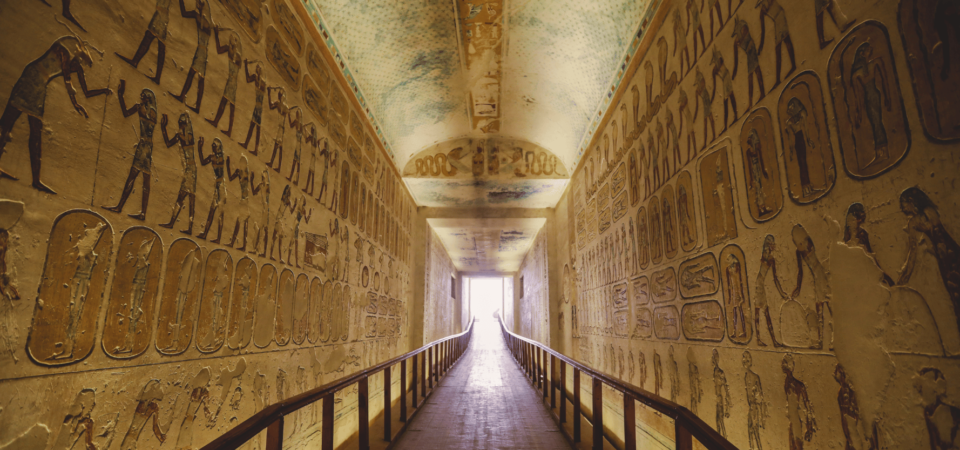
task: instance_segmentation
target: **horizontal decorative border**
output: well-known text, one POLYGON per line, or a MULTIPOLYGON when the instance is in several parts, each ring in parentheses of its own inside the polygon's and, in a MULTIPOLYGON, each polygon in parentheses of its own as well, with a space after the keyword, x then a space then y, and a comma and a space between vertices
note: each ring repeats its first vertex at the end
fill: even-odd
POLYGON ((608 89, 597 108, 595 113, 582 138, 572 164, 569 168, 572 174, 577 166, 601 124, 604 114, 610 106, 614 96, 627 74, 631 60, 636 57, 642 40, 648 30, 648 26, 652 21, 662 0, 653 0, 648 6, 644 15, 638 26, 633 40, 630 45, 624 52, 618 70, 613 76, 608 89))
POLYGON ((359 84, 353 76, 346 59, 339 49, 334 38, 333 34, 326 25, 320 9, 315 0, 301 0, 304 7, 322 36, 327 47, 337 63, 337 70, 339 70, 347 81, 355 96, 363 109, 366 116, 373 126, 378 138, 386 151, 396 166, 396 156, 391 147, 374 113, 366 101, 359 84))

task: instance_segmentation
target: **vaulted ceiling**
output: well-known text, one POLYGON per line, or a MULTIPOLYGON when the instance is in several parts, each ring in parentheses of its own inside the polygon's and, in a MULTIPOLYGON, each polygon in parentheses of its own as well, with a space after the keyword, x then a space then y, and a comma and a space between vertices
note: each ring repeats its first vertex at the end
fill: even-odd
MULTIPOLYGON (((503 164, 510 164, 509 149, 537 147, 565 169, 563 174, 571 174, 591 127, 607 102, 631 52, 635 50, 640 25, 651 0, 303 0, 320 30, 326 33, 340 65, 372 120, 397 167, 403 169, 417 154, 450 141, 496 142, 503 164)), ((532 183, 523 170, 532 170, 528 162, 516 180, 507 180, 490 166, 475 178, 498 178, 489 188, 557 190, 557 179, 569 176, 552 176, 548 182, 532 183)), ((421 205, 437 184, 420 189, 408 183, 421 205)), ((504 206, 543 207, 543 201, 530 205, 522 200, 504 206)), ((559 193, 546 199, 552 207, 559 198, 559 193)), ((475 145, 490 149, 489 142, 475 145)), ((450 180, 460 186, 465 180, 450 180)), ((496 159, 487 152, 483 158, 496 159)), ((560 194, 566 183, 559 183, 560 194)))

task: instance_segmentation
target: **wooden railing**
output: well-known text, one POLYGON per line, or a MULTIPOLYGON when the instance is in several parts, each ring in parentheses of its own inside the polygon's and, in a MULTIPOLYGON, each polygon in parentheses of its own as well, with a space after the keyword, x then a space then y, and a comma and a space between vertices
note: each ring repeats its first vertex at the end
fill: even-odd
POLYGON ((737 450, 734 445, 686 408, 619 379, 611 377, 559 353, 542 344, 515 334, 506 329, 501 318, 500 325, 506 344, 517 361, 537 389, 541 391, 544 401, 549 397, 551 412, 557 407, 557 391, 560 391, 560 404, 555 416, 561 425, 567 421, 567 365, 572 367, 573 381, 572 398, 573 414, 572 418, 573 432, 572 438, 576 444, 581 441, 581 415, 588 418, 593 428, 592 445, 593 450, 604 449, 603 400, 603 384, 623 394, 624 448, 628 450, 636 450, 636 419, 635 402, 637 401, 674 420, 675 430, 675 448, 679 450, 691 450, 693 436, 709 450, 737 450), (582 411, 580 395, 581 391, 581 373, 592 378, 592 417, 587 417, 582 411))
POLYGON ((384 393, 383 428, 385 441, 391 441, 393 437, 391 426, 392 416, 391 367, 400 364, 400 421, 406 423, 408 419, 407 393, 412 392, 414 415, 433 390, 434 383, 440 379, 464 353, 472 336, 473 324, 473 319, 467 329, 462 333, 432 342, 418 349, 319 387, 268 406, 202 448, 202 450, 235 450, 266 429, 266 450, 281 450, 283 446, 284 417, 322 400, 321 450, 334 450, 334 394, 354 384, 358 385, 358 409, 359 449, 364 450, 370 448, 370 425, 368 395, 368 378, 382 372, 384 393), (407 383, 407 361, 412 359, 412 383, 407 383))

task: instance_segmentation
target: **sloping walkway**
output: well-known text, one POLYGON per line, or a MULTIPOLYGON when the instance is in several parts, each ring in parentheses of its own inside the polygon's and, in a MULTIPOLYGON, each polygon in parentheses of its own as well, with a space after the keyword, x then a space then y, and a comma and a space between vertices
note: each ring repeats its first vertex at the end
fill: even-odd
POLYGON ((549 414, 538 393, 527 380, 507 349, 495 319, 487 318, 476 323, 471 343, 461 359, 440 382, 426 404, 392 448, 406 450, 464 449, 570 449, 570 446, 549 414))

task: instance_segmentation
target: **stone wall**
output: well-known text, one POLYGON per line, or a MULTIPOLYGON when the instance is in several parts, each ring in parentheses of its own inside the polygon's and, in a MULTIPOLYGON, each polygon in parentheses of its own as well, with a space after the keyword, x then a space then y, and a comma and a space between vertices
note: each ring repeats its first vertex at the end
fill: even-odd
MULTIPOLYGON (((283 0, 199 2, 74 2, 68 11, 39 2, 6 2, 0 6, 0 103, 5 107, 0 123, 0 166, 6 175, 0 185, 0 448, 70 448, 79 439, 97 448, 197 448, 270 404, 362 369, 410 349, 408 315, 412 298, 409 232, 415 206, 351 92, 302 5, 283 0)), ((309 407, 286 422, 288 446, 319 445, 319 409, 309 407)), ((354 433, 356 398, 351 390, 337 394, 338 442, 354 433)), ((373 397, 383 386, 372 380, 373 397)))
POLYGON ((516 294, 519 310, 517 334, 548 344, 550 343, 550 329, 548 270, 547 245, 547 230, 541 230, 534 241, 523 261, 515 277, 516 294))
POLYGON ((454 295, 453 289, 458 274, 454 265, 436 232, 431 229, 428 232, 426 247, 426 266, 423 331, 424 344, 458 332, 457 309, 457 299, 454 295))
MULTIPOLYGON (((764 0, 757 2, 675 0, 664 2, 653 21, 643 25, 643 45, 620 92, 612 100, 602 126, 573 176, 570 222, 575 224, 573 324, 574 355, 580 360, 687 407, 741 448, 950 448, 951 425, 937 420, 956 411, 960 374, 960 285, 958 182, 960 123, 957 116, 960 36, 952 30, 960 15, 951 2, 830 0, 807 2, 764 0)), ((672 424, 644 409, 638 412, 639 440, 655 447, 672 446, 672 424)), ((611 393, 604 416, 612 434, 622 436, 619 400, 611 393)))

